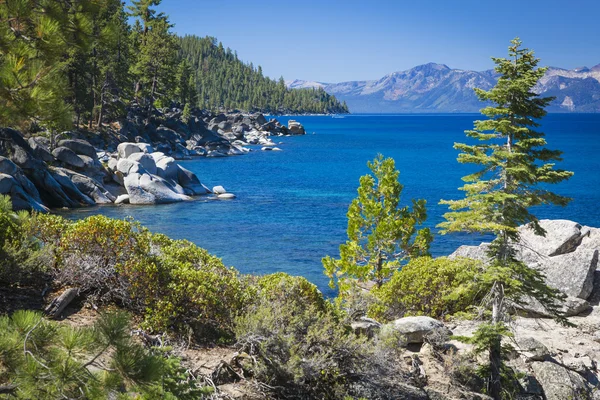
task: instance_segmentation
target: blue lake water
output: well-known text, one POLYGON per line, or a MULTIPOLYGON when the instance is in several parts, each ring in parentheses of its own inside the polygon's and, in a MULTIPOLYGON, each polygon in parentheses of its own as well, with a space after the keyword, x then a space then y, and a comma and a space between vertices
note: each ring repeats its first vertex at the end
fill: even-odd
MULTIPOLYGON (((322 272, 321 258, 326 255, 338 256, 338 245, 345 240, 347 206, 356 194, 359 177, 369 171, 365 163, 379 153, 395 159, 404 188, 401 204, 409 204, 411 198, 425 198, 428 204, 428 226, 433 227, 440 222, 448 207, 438 204, 440 199, 456 199, 463 196, 457 188, 462 185, 461 177, 472 171, 472 166, 458 165, 453 143, 465 141, 464 130, 472 128, 472 123, 479 115, 351 115, 344 118, 320 116, 292 117, 305 125, 308 135, 299 137, 273 138, 284 151, 278 152, 255 151, 243 156, 209 159, 203 158, 182 162, 185 167, 195 172, 207 186, 222 185, 238 197, 231 201, 208 200, 201 198, 192 202, 154 206, 103 206, 69 211, 67 215, 72 218, 81 218, 98 213, 117 218, 132 216, 153 231, 164 233, 171 237, 187 239, 205 248, 242 272, 262 274, 279 271, 305 276, 327 294, 332 293, 322 272)), ((549 148, 564 150, 564 160, 558 167, 574 171, 575 175, 567 182, 551 186, 554 191, 574 198, 566 208, 547 207, 536 210, 537 217, 570 219, 585 225, 600 227, 600 114, 551 114, 544 119, 541 130, 546 133, 549 148)), ((483 238, 472 235, 456 234, 436 237, 432 246, 433 255, 447 255, 460 245, 478 243, 483 238)), ((280 117, 281 123, 287 123, 288 117, 280 117)))

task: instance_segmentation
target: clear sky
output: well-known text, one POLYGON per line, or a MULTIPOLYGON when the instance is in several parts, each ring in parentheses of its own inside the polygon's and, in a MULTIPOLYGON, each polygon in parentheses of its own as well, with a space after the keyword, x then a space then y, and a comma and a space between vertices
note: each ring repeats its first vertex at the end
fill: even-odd
POLYGON ((215 36, 225 46, 237 51, 240 59, 262 66, 265 74, 273 78, 299 79, 333 82, 353 80, 377 79, 386 74, 429 62, 445 63, 452 68, 483 70, 493 67, 490 56, 505 56, 510 39, 517 36, 542 59, 542 65, 572 68, 584 65, 590 67, 600 63, 600 0, 557 1, 553 0, 414 0, 410 1, 366 0, 362 1, 268 0, 163 0, 159 9, 169 15, 177 33, 215 36))

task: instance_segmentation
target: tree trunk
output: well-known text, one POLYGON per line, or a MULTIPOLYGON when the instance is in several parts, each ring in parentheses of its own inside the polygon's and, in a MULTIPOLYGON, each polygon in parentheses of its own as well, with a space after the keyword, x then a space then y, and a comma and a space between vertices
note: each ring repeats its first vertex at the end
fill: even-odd
POLYGON ((147 113, 147 117, 150 118, 152 109, 153 109, 154 105, 154 97, 156 92, 157 82, 157 71, 154 72, 150 96, 150 101, 148 105, 147 113))
POLYGON ((67 306, 78 296, 79 292, 79 288, 70 288, 57 297, 48 305, 44 311, 49 317, 54 319, 58 318, 67 306))
POLYGON ((104 83, 103 84, 101 90, 100 102, 99 117, 98 115, 97 129, 100 130, 102 125, 102 122, 104 114, 105 94, 106 90, 109 86, 108 81, 108 72, 107 72, 104 83))
MULTIPOLYGON (((501 336, 498 334, 490 345, 489 352, 490 371, 489 394, 496 400, 501 400, 502 387, 501 380, 501 368, 502 364, 501 345, 501 336)), ((502 312, 504 297, 503 288, 500 283, 496 282, 492 288, 493 296, 492 318, 492 322, 496 327, 502 320, 502 312)))

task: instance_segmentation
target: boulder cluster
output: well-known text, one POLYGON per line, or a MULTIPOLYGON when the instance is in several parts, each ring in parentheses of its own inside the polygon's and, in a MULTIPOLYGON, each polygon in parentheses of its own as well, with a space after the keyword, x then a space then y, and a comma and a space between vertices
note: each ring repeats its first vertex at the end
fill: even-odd
MULTIPOLYGON (((514 312, 510 324, 515 337, 506 339, 506 344, 513 348, 507 364, 519 373, 519 399, 544 400, 585 399, 597 399, 600 388, 600 273, 598 269, 598 254, 600 250, 600 229, 583 226, 575 222, 566 220, 541 220, 540 224, 546 232, 545 237, 536 235, 529 224, 519 227, 520 241, 514 244, 519 260, 543 273, 547 284, 565 294, 562 310, 572 325, 564 325, 552 319, 544 307, 530 298, 523 304, 512 304, 514 312)), ((458 390, 453 372, 465 366, 458 365, 472 350, 473 346, 454 339, 449 335, 471 337, 482 321, 456 319, 445 323, 426 316, 403 317, 384 325, 368 318, 362 318, 352 324, 353 331, 372 337, 399 337, 406 349, 404 357, 424 383, 421 398, 474 399, 489 399, 485 395, 458 390)), ((449 257, 468 257, 488 262, 487 250, 490 243, 483 243, 478 246, 461 246, 449 257)))
POLYGON ((306 134, 304 127, 296 121, 290 120, 287 127, 275 119, 267 120, 263 114, 245 114, 237 112, 216 114, 205 110, 194 110, 189 117, 184 117, 182 109, 174 108, 161 113, 157 111, 153 117, 144 119, 134 107, 129 112, 128 117, 119 123, 115 131, 119 142, 139 142, 152 144, 155 150, 177 159, 188 159, 194 156, 219 157, 234 155, 241 155, 252 150, 254 146, 261 146, 263 150, 276 150, 276 143, 270 139, 274 136, 302 135, 306 134))
MULTIPOLYGON (((517 258, 529 266, 543 273, 547 284, 566 295, 562 310, 566 316, 573 316, 588 312, 591 308, 592 297, 600 247, 600 229, 584 226, 570 220, 541 220, 540 225, 546 232, 545 236, 536 235, 529 225, 519 227, 520 241, 514 245, 517 252, 517 258)), ((489 243, 482 243, 478 246, 461 246, 449 257, 468 257, 486 262, 489 243)), ((532 316, 542 316, 547 317, 552 316, 544 307, 533 299, 526 299, 525 304, 514 304, 520 313, 532 316)))
POLYGON ((72 131, 54 135, 24 137, 20 132, 9 128, 0 128, 0 194, 9 194, 15 209, 32 209, 44 212, 51 208, 70 208, 89 205, 114 203, 149 204, 168 203, 190 200, 197 195, 213 194, 220 199, 230 199, 236 197, 219 186, 209 190, 194 173, 181 166, 177 161, 197 157, 221 157, 244 154, 252 150, 253 145, 264 150, 279 150, 270 137, 277 136, 306 134, 302 125, 292 120, 287 128, 274 118, 269 121, 261 114, 246 115, 238 112, 215 114, 208 111, 194 110, 187 117, 179 107, 155 112, 149 117, 134 107, 128 111, 127 117, 107 127, 104 132, 72 131))

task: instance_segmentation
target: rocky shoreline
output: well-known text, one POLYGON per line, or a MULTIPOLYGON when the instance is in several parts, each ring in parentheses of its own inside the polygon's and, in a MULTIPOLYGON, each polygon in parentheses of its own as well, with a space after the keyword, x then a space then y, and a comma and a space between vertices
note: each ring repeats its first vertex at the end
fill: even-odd
POLYGON ((18 131, 8 128, 0 128, 0 194, 9 194, 16 210, 29 209, 48 212, 51 208, 70 208, 100 204, 157 204, 192 200, 192 196, 213 195, 220 199, 230 199, 236 197, 219 185, 209 190, 196 175, 178 164, 176 160, 187 160, 197 157, 223 157, 246 154, 254 147, 263 151, 280 151, 272 136, 306 135, 304 126, 291 119, 286 127, 276 119, 267 120, 262 114, 244 114, 240 112, 218 113, 196 109, 186 116, 180 107, 155 112, 148 119, 141 108, 131 107, 125 118, 109 125, 100 133, 83 130, 64 132, 58 135, 36 135, 26 138, 18 131))
MULTIPOLYGON (((544 273, 546 283, 566 296, 562 307, 569 324, 563 324, 553 320, 543 306, 526 299, 524 304, 513 304, 509 308, 512 312, 509 323, 514 337, 506 337, 504 344, 510 347, 507 364, 519 374, 517 399, 529 400, 600 399, 600 272, 598 258, 600 250, 600 229, 581 225, 570 220, 541 220, 540 224, 546 231, 546 237, 536 235, 528 225, 519 227, 521 239, 516 245, 518 259, 531 267, 544 273)), ((479 360, 467 361, 474 346, 454 337, 471 337, 483 321, 458 318, 443 322, 424 316, 403 317, 383 325, 369 318, 362 318, 351 324, 355 332, 373 337, 398 332, 405 338, 405 351, 403 355, 407 365, 424 385, 402 398, 421 399, 492 399, 486 395, 470 392, 469 383, 460 383, 460 368, 476 366, 479 360)), ((476 246, 460 246, 449 258, 466 257, 488 262, 486 252, 489 242, 476 246)))

